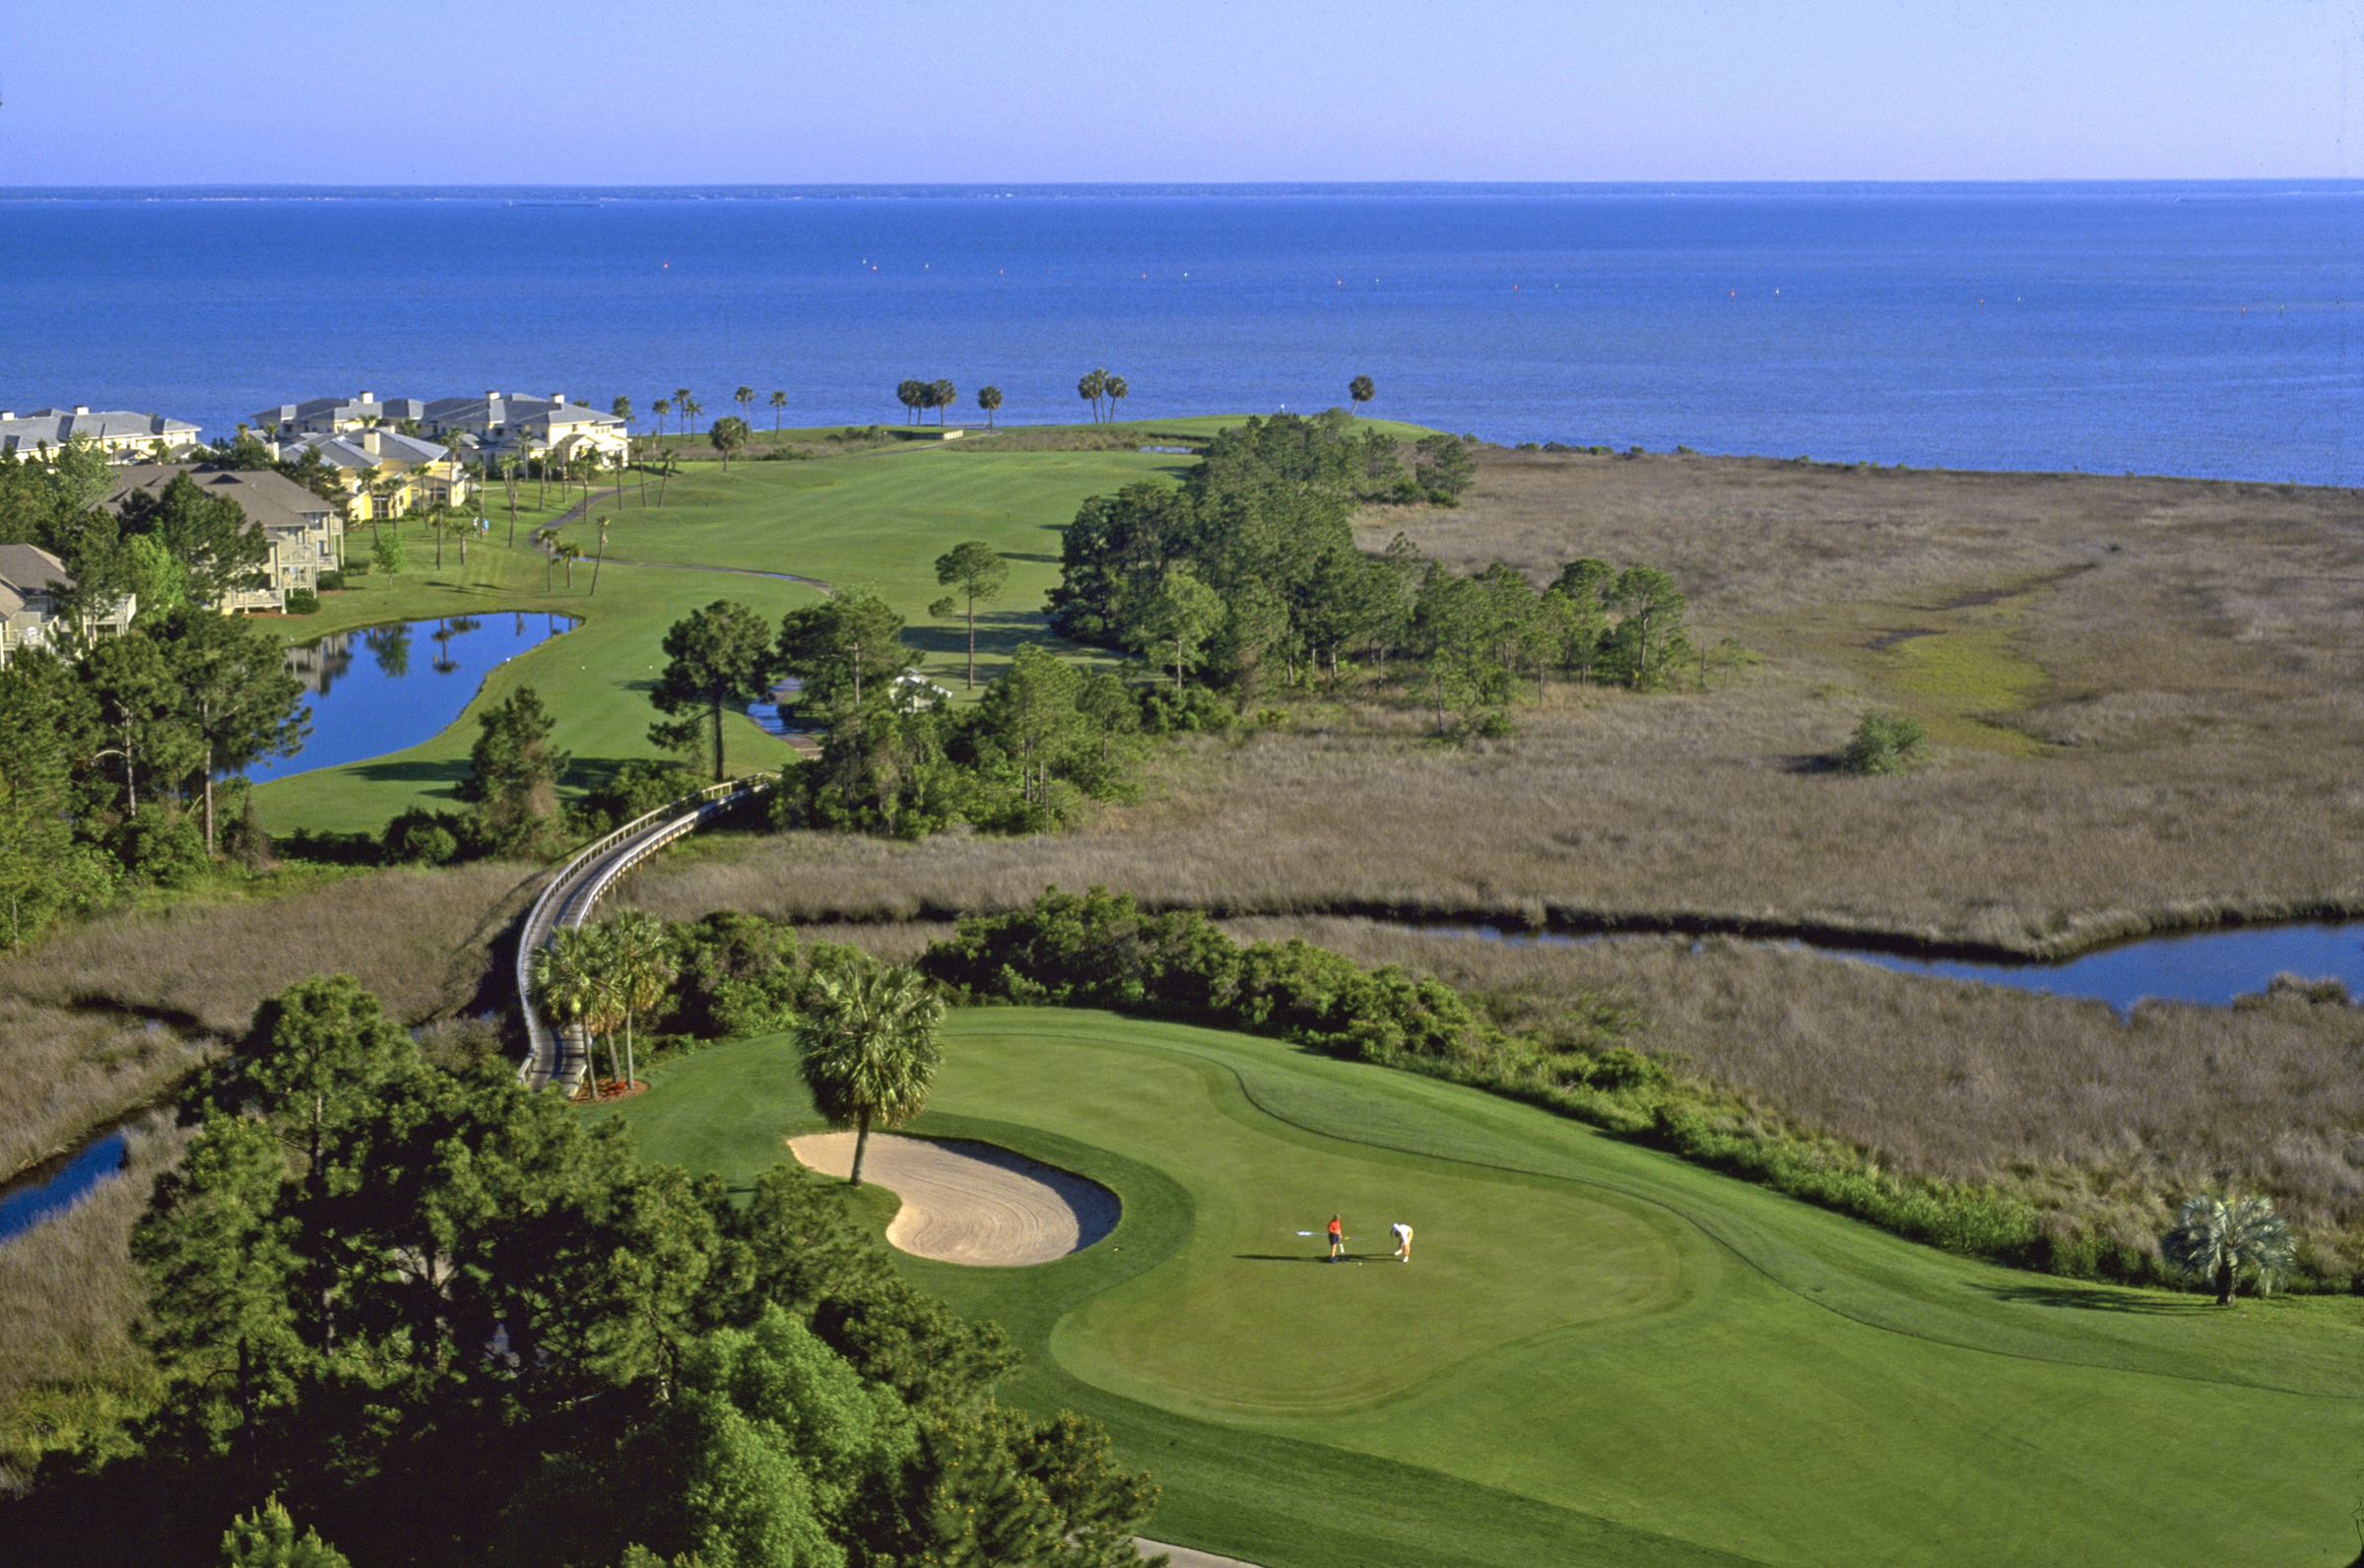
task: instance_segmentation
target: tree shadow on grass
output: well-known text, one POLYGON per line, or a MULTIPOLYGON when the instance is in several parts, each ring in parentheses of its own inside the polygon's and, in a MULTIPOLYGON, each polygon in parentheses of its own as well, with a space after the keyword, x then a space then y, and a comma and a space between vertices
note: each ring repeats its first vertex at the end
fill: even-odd
POLYGON ((457 785, 472 772, 472 763, 465 759, 369 761, 353 767, 355 775, 371 782, 423 784, 441 784, 443 788, 429 793, 451 797, 457 785))
POLYGON ((2003 1302, 2076 1310, 2112 1312, 2124 1314, 2190 1316, 2214 1309, 2213 1299, 2197 1295, 2171 1296, 2111 1286, 2065 1281, 2057 1283, 1975 1284, 1971 1287, 2003 1302))
MULTIPOLYGON (((1331 1262, 1326 1253, 1306 1254, 1233 1254, 1235 1261, 1251 1261, 1319 1264, 1331 1262)), ((1342 1263, 1362 1263, 1387 1258, 1392 1260, 1394 1254, 1359 1254, 1347 1252, 1335 1261, 1342 1263)))

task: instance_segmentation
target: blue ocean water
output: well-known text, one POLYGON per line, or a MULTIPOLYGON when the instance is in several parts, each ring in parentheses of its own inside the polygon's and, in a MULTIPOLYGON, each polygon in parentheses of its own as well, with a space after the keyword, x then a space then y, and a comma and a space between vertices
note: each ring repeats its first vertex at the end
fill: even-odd
POLYGON ((896 422, 892 386, 909 375, 1003 387, 1009 421, 1078 419, 1077 376, 1097 363, 1128 377, 1131 416, 1331 407, 1359 372, 1379 386, 1372 412, 1487 436, 1974 468, 2132 471, 2355 485, 2364 448, 2364 341, 2357 329, 2364 182, 1948 185, 1026 187, 614 190, 206 190, 0 192, 0 407, 81 403, 168 412, 220 432, 270 404, 361 390, 422 397, 502 390, 649 403, 688 385, 710 419, 733 411, 732 390, 786 391, 791 424, 896 422))

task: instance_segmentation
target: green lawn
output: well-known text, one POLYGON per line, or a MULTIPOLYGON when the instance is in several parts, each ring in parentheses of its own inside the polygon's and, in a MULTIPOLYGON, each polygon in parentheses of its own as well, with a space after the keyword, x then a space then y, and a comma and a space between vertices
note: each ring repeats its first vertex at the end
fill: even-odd
MULTIPOLYGON (((643 506, 636 483, 617 502, 602 490, 592 515, 610 517, 609 554, 634 561, 739 569, 717 572, 608 560, 593 592, 590 560, 555 575, 528 540, 558 509, 535 510, 529 484, 512 550, 503 495, 488 496, 492 538, 473 545, 465 567, 451 545, 436 569, 431 539, 415 523, 404 532, 412 566, 400 579, 364 576, 349 592, 325 597, 320 615, 280 623, 291 640, 393 621, 515 610, 576 614, 586 623, 493 672, 462 719, 428 742, 375 759, 273 782, 256 790, 258 810, 270 829, 373 829, 412 805, 448 807, 477 732, 475 713, 530 683, 558 715, 558 744, 575 753, 574 790, 624 760, 655 755, 644 735, 655 714, 645 698, 666 627, 696 607, 727 596, 774 617, 813 599, 814 588, 760 573, 779 572, 879 589, 906 616, 923 672, 957 690, 964 671, 965 632, 925 613, 943 591, 934 580, 933 559, 961 539, 984 538, 1013 557, 1010 590, 980 617, 980 680, 996 675, 1021 640, 1048 638, 1040 614, 1044 592, 1057 580, 1061 531, 1084 497, 1176 469, 1177 457, 1134 452, 997 452, 917 442, 812 461, 691 465, 667 485, 664 506, 643 506)), ((778 766, 791 753, 748 723, 730 739, 734 770, 778 766)), ((563 536, 595 551, 598 524, 576 521, 563 536)), ((367 528, 353 534, 352 555, 367 558, 367 528)))
MULTIPOLYGON (((1006 1396, 1033 1407, 1092 1413, 1166 1489, 1156 1533, 1280 1568, 1386 1564, 2348 1563, 2355 1472, 2364 1459, 2364 1303, 2284 1297, 2221 1312, 2197 1297, 2090 1286, 1966 1263, 1486 1095, 1241 1037, 1081 1012, 995 1009, 952 1015, 943 1081, 917 1132, 985 1137, 1099 1178, 1126 1201, 1119 1230, 1088 1252, 1038 1269, 975 1270, 902 1259, 913 1280, 1010 1328, 1029 1357, 1006 1396), (1357 1264, 1325 1266, 1318 1233, 1332 1210, 1344 1212, 1357 1264), (1418 1229, 1415 1262, 1390 1263, 1384 1228, 1400 1217, 1418 1229)), ((729 1043, 658 1069, 652 1091, 622 1110, 648 1155, 744 1180, 784 1155, 783 1136, 815 1124, 784 1041, 729 1043)))

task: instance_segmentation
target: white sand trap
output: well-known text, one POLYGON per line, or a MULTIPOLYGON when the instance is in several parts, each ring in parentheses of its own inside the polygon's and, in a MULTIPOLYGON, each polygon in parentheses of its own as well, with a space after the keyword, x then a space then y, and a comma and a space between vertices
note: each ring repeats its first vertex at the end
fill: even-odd
MULTIPOLYGON (((1116 1195, 1093 1181, 990 1144, 964 1140, 930 1140, 873 1133, 865 1159, 864 1179, 895 1193, 903 1204, 886 1232, 888 1243, 910 1254, 935 1260, 974 1266, 1023 1266, 1051 1261, 1090 1246, 1113 1230, 1122 1209, 1116 1195)), ((796 1158, 812 1169, 841 1178, 849 1174, 857 1135, 849 1132, 801 1136, 787 1141, 796 1158)))

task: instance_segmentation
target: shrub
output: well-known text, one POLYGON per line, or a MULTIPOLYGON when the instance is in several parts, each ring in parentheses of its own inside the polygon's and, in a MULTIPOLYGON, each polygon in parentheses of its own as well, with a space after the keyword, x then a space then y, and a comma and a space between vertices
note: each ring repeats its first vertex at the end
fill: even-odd
POLYGON ((298 616, 307 616, 317 613, 320 604, 317 595, 313 590, 296 589, 287 592, 284 597, 284 607, 287 614, 298 616))
POLYGON ((205 876, 209 863, 203 838, 196 824, 180 814, 168 814, 153 804, 142 807, 136 816, 115 830, 115 855, 133 877, 162 887, 183 889, 193 886, 205 876))
POLYGON ((462 816, 415 807, 389 820, 380 837, 382 863, 441 866, 472 855, 475 849, 472 824, 462 816))
POLYGON ((1177 691, 1170 686, 1152 686, 1141 689, 1142 729, 1146 734, 1223 733, 1238 723, 1238 716, 1228 702, 1207 687, 1187 687, 1177 691))
POLYGON ((1872 713, 1865 716, 1841 757, 1842 765, 1850 772, 1868 775, 1898 775, 1910 771, 1926 762, 1928 740, 1925 727, 1916 719, 1899 715, 1872 713))
POLYGON ((674 761, 638 760, 624 765, 588 793, 577 810, 582 826, 602 833, 699 790, 709 782, 701 772, 674 761))
POLYGON ((345 572, 339 569, 332 568, 321 571, 317 578, 317 591, 323 593, 342 591, 345 586, 345 572))

